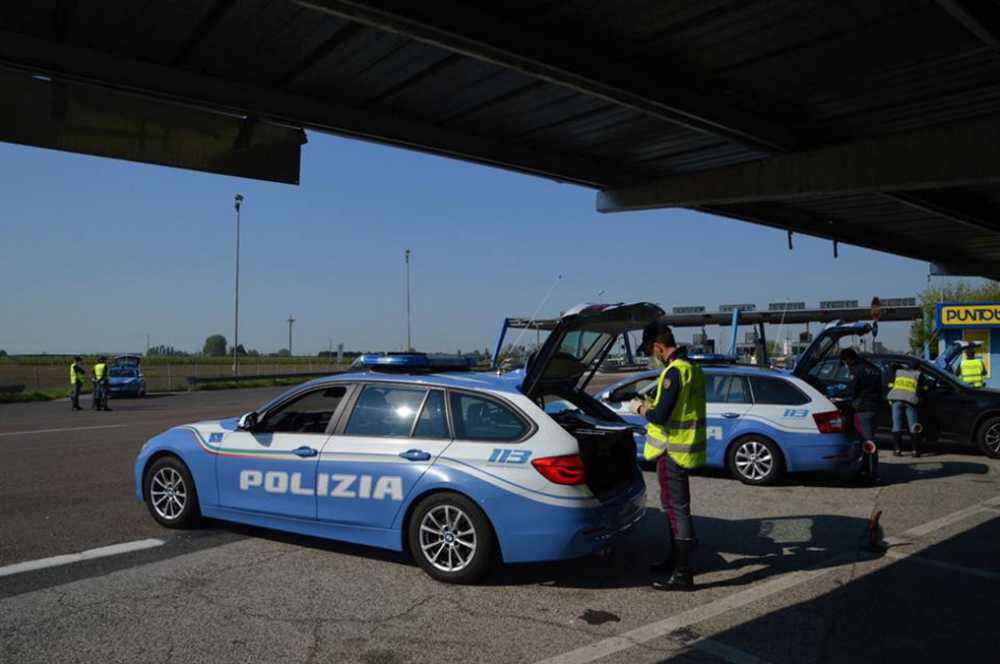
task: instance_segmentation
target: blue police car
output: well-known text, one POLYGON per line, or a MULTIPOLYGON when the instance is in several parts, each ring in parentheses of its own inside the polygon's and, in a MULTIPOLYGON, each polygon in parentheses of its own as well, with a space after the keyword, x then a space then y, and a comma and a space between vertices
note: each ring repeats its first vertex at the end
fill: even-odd
POLYGON ((484 574, 495 559, 514 563, 586 556, 615 539, 642 519, 646 486, 634 460, 633 428, 583 389, 621 332, 641 328, 664 313, 658 306, 645 303, 631 305, 582 305, 566 312, 523 372, 514 377, 474 373, 459 362, 417 354, 364 357, 359 371, 315 380, 295 388, 242 417, 175 427, 145 443, 134 465, 136 490, 155 520, 166 527, 185 527, 202 516, 408 552, 430 576, 447 582, 472 582, 484 574), (556 398, 574 404, 573 410, 548 415, 543 406, 556 398))
MULTIPOLYGON (((806 381, 782 372, 750 366, 729 364, 704 367, 707 405, 707 466, 729 470, 733 476, 748 484, 762 485, 776 482, 786 473, 813 471, 848 471, 856 468, 861 449, 847 434, 845 418, 834 403, 806 381)), ((603 391, 598 397, 626 420, 641 426, 646 420, 628 413, 627 402, 636 395, 650 397, 654 393, 659 369, 634 374, 603 391)), ((641 459, 645 438, 644 434, 636 434, 636 455, 641 459)))

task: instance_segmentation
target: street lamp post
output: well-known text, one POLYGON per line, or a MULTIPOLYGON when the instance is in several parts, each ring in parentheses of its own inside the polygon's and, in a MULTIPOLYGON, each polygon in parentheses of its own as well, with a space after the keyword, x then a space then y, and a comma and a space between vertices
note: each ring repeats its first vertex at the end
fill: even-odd
POLYGON ((411 250, 406 248, 405 252, 406 274, 406 302, 407 324, 407 336, 406 351, 412 351, 411 334, 411 309, 410 286, 410 260, 411 250))
POLYGON ((235 308, 234 317, 233 370, 235 376, 239 377, 238 342, 239 306, 239 275, 240 253, 240 211, 244 198, 241 194, 236 194, 234 200, 234 204, 236 215, 236 250, 235 273, 235 308))

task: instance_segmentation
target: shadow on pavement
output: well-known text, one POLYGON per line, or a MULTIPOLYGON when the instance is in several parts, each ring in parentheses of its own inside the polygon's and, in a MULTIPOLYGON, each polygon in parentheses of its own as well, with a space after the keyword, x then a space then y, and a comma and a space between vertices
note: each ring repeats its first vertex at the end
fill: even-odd
MULTIPOLYGON (((888 486, 933 479, 963 475, 989 475, 990 467, 983 463, 960 461, 939 461, 933 454, 916 459, 905 457, 892 463, 880 462, 880 486, 888 486)), ((854 477, 826 474, 804 474, 791 477, 787 484, 820 487, 869 488, 872 486, 854 477)), ((881 458, 886 457, 885 452, 881 452, 881 458)))
MULTIPOLYGON (((739 650, 774 664, 790 664, 794 662, 821 662, 827 664, 869 662, 918 664, 926 662, 997 662, 1000 649, 1000 633, 996 628, 996 607, 1000 581, 981 577, 960 568, 931 565, 906 557, 860 578, 854 578, 817 597, 789 605, 712 635, 712 639, 739 650)), ((1000 554, 1000 515, 958 535, 917 552, 918 558, 997 574, 996 560, 1000 554)), ((683 662, 696 653, 687 650, 662 662, 683 662)))

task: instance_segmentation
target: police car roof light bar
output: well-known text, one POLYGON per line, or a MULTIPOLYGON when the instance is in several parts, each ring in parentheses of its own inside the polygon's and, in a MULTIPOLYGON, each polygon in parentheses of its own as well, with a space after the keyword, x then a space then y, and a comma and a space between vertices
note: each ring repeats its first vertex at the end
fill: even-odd
POLYGON ((404 373, 430 373, 434 372, 471 371, 476 363, 475 358, 469 357, 442 355, 429 355, 425 353, 391 353, 387 354, 365 354, 358 357, 353 366, 357 368, 373 371, 404 373))

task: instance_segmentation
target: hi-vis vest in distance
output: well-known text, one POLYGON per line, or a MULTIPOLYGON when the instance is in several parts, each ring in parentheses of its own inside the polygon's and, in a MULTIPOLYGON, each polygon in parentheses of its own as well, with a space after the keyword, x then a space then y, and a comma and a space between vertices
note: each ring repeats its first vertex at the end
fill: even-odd
POLYGON ((659 404, 667 374, 673 368, 677 369, 681 380, 679 395, 668 422, 664 425, 647 423, 647 435, 643 453, 646 460, 653 460, 667 451, 672 459, 683 468, 697 468, 706 465, 706 399, 704 375, 701 367, 681 358, 676 358, 661 373, 658 378, 656 394, 652 405, 653 409, 659 404))
POLYGON ((963 359, 960 366, 961 372, 961 378, 963 382, 977 388, 985 386, 986 372, 985 362, 981 359, 977 358, 971 359, 963 359))
POLYGON ((85 376, 83 371, 79 364, 75 362, 71 364, 70 371, 70 384, 72 385, 78 382, 83 382, 85 376))
POLYGON ((889 401, 899 401, 917 405, 919 401, 918 392, 919 372, 915 371, 899 369, 896 372, 894 380, 890 385, 891 389, 887 397, 889 401))
POLYGON ((99 382, 103 381, 106 375, 106 364, 102 363, 98 363, 93 366, 93 370, 95 378, 99 382))

